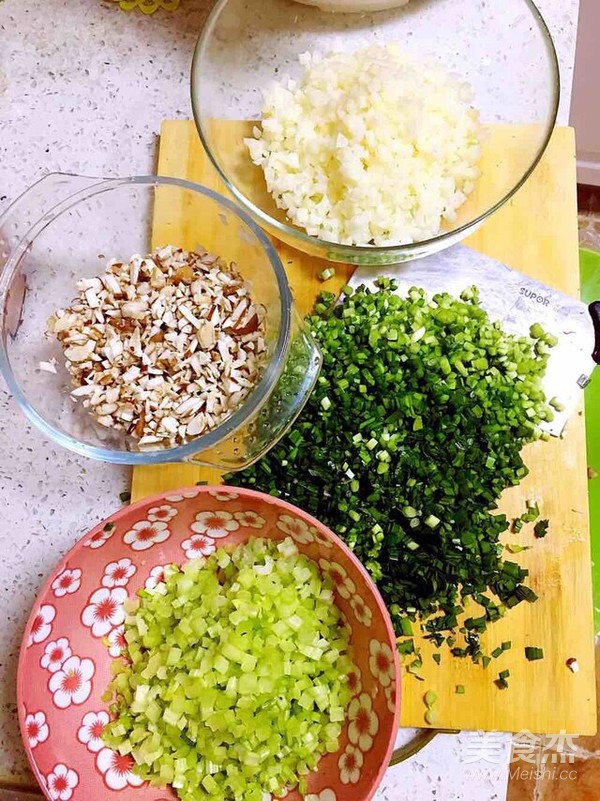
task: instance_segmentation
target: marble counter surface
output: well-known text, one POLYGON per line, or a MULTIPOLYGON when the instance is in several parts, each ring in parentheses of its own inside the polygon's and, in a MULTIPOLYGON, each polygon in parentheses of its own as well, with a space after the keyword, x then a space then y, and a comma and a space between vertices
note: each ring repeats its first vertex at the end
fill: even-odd
MULTIPOLYGON (((162 118, 190 117, 188 80, 190 60, 197 35, 212 0, 182 0, 179 12, 152 16, 122 13, 113 3, 96 0, 5 0, 0 3, 0 213, 16 196, 42 175, 57 170, 95 175, 143 174, 154 171, 157 135, 162 118)), ((15 680, 19 641, 29 610, 42 583, 56 561, 86 530, 120 504, 119 493, 128 487, 129 470, 95 463, 65 452, 33 431, 0 380, 0 600, 5 616, 0 631, 0 777, 31 782, 16 723, 15 680)), ((509 749, 509 736, 498 736, 493 754, 481 747, 478 760, 465 757, 474 752, 463 735, 439 737, 415 758, 389 771, 376 801, 397 801, 415 796, 420 801, 501 801, 505 798, 509 749)), ((578 0, 539 0, 538 4, 555 38, 562 70, 561 124, 567 123, 573 66, 578 0)))

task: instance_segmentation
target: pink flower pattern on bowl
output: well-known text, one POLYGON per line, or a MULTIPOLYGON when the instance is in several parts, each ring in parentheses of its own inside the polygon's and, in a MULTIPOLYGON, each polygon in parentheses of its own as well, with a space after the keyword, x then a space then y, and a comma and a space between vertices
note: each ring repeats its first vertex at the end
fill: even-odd
POLYGON ((393 681, 395 673, 394 656, 390 647, 387 643, 372 639, 369 645, 369 650, 370 654, 369 663, 370 670, 373 676, 380 684, 384 688, 388 687, 393 681))
POLYGON ((46 720, 46 716, 44 712, 38 712, 33 714, 27 714, 25 718, 25 730, 28 744, 32 749, 36 747, 47 740, 49 735, 49 728, 46 720))
POLYGON ((52 631, 52 624, 56 615, 56 608, 50 604, 43 604, 39 609, 32 621, 29 630, 28 645, 31 646, 45 641, 50 635, 52 631))
POLYGON ((352 609, 358 622, 367 627, 371 626, 372 618, 372 613, 369 607, 364 600, 359 594, 354 594, 350 601, 352 609))
POLYGON ((192 537, 182 542, 181 546, 187 558, 190 559, 197 558, 201 556, 208 556, 216 550, 215 540, 214 539, 203 534, 194 534, 192 537))
POLYGON ((241 527, 248 527, 258 529, 263 528, 266 522, 264 518, 260 517, 257 513, 251 510, 239 512, 234 513, 234 517, 241 527))
POLYGON ((124 602, 128 596, 126 588, 120 587, 112 588, 101 587, 90 596, 88 604, 82 612, 81 619, 83 625, 91 629, 93 637, 105 637, 111 629, 123 623, 125 619, 124 602))
POLYGON ((348 707, 347 714, 349 722, 348 733, 348 738, 351 744, 356 745, 362 752, 370 751, 373 745, 374 739, 378 731, 379 723, 378 717, 373 708, 373 703, 370 695, 366 693, 362 693, 358 698, 353 698, 348 707))
POLYGON ((217 500, 221 502, 227 502, 236 500, 240 497, 236 492, 223 491, 220 489, 212 489, 208 490, 209 494, 217 500))
POLYGON ((108 643, 108 651, 111 657, 115 658, 121 655, 126 646, 126 642, 124 634, 124 625, 120 625, 110 630, 110 631, 106 638, 108 643))
MULTIPOLYGON (((317 771, 309 775, 307 801, 370 801, 393 749, 399 714, 399 668, 392 627, 382 602, 363 567, 343 544, 314 518, 271 496, 241 489, 194 487, 169 492, 119 510, 110 520, 95 527, 63 559, 41 593, 31 613, 21 649, 18 680, 18 707, 22 733, 31 766, 48 800, 65 801, 175 801, 173 789, 151 787, 132 772, 132 758, 107 748, 100 737, 111 716, 102 698, 111 676, 111 663, 124 649, 124 601, 143 589, 153 590, 176 564, 206 555, 223 544, 237 544, 257 535, 282 540, 288 536, 331 577, 335 588, 335 600, 349 626, 357 670, 348 678, 353 695, 338 753, 323 756, 317 771)), ((297 790, 287 792, 287 801, 300 801, 297 790)))
POLYGON ((55 673, 61 668, 63 664, 72 654, 68 638, 63 637, 55 641, 50 642, 45 646, 44 653, 40 660, 41 667, 47 670, 51 673, 55 673))
POLYGON ((73 796, 74 789, 79 785, 79 777, 77 772, 67 767, 65 764, 59 763, 53 769, 46 777, 46 783, 48 790, 50 799, 54 801, 69 801, 73 796))
POLYGON ((99 752, 105 747, 101 737, 110 719, 109 713, 104 710, 98 712, 89 712, 84 715, 77 733, 77 739, 87 747, 88 751, 95 753, 99 752))
POLYGON ((340 780, 344 785, 351 784, 355 784, 359 782, 361 774, 361 770, 364 760, 363 753, 356 747, 349 743, 339 758, 338 763, 340 774, 340 780))
POLYGON ((331 562, 325 559, 319 559, 319 565, 323 572, 327 573, 330 577, 341 597, 345 599, 351 599, 356 591, 356 586, 354 582, 348 575, 344 567, 335 562, 331 562))
POLYGON ((110 588, 126 586, 129 580, 135 573, 137 569, 129 558, 123 558, 115 562, 111 562, 106 566, 102 580, 102 586, 110 588))
POLYGON ((189 499, 195 498, 199 494, 200 490, 196 488, 188 488, 177 491, 175 494, 170 494, 165 496, 164 500, 173 503, 177 503, 189 499))
POLYGON ((327 788, 316 794, 309 794, 305 797, 305 801, 337 801, 335 793, 333 789, 327 788))
POLYGON ((157 544, 164 542, 171 535, 167 523, 159 521, 143 520, 134 524, 132 528, 124 534, 123 541, 131 547, 135 551, 143 551, 148 549, 157 544))
POLYGON ((55 597, 59 598, 60 597, 77 592, 81 584, 81 570, 77 568, 73 570, 69 569, 66 569, 60 573, 52 583, 52 587, 55 597))
POLYGON ((96 766, 98 770, 103 776, 105 785, 111 790, 123 790, 128 787, 140 787, 143 783, 142 779, 132 772, 133 760, 131 756, 127 755, 122 755, 108 748, 104 747, 98 753, 96 757, 96 766))
POLYGON ((115 530, 111 527, 98 530, 91 534, 91 536, 83 543, 85 547, 96 549, 104 546, 112 536, 115 530))
POLYGON ((77 656, 70 656, 61 666, 59 670, 52 674, 48 683, 48 688, 52 694, 54 706, 64 709, 71 705, 80 705, 86 701, 91 692, 92 684, 91 680, 95 672, 94 662, 88 658, 81 659, 77 656))
POLYGON ((387 702, 389 711, 393 713, 395 711, 397 703, 397 693, 395 684, 391 684, 391 685, 385 688, 384 692, 387 702))
POLYGON ((158 565, 153 567, 150 574, 146 580, 144 585, 145 589, 153 589, 160 583, 164 582, 165 578, 165 571, 170 565, 158 565))
POLYGON ((159 506, 153 507, 148 510, 148 520, 152 522, 168 522, 174 518, 177 514, 177 509, 167 504, 164 504, 159 506))
POLYGON ((286 536, 291 536, 299 545, 305 545, 314 542, 314 537, 312 527, 303 520, 299 519, 293 515, 287 514, 279 515, 277 526, 286 536))
POLYGON ((205 534, 210 537, 219 539, 226 537, 232 532, 236 531, 240 525, 238 521, 233 518, 233 513, 220 509, 213 511, 203 511, 198 513, 190 527, 193 532, 201 534, 205 534))

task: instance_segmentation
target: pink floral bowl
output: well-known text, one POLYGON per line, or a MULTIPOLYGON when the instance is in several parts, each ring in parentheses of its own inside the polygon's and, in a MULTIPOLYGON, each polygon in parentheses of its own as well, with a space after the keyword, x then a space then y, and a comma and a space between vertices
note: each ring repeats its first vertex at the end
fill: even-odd
MULTIPOLYGON (((101 735, 110 718, 106 703, 101 700, 111 677, 111 662, 119 657, 123 646, 124 601, 143 587, 152 587, 161 581, 165 566, 210 553, 222 544, 237 544, 257 535, 279 540, 291 535, 301 550, 331 576, 336 588, 336 601, 349 627, 356 672, 350 676, 353 697, 346 710, 346 721, 338 753, 323 756, 316 771, 309 776, 307 801, 367 801, 372 798, 384 774, 393 749, 399 718, 399 664, 393 629, 383 601, 365 569, 340 539, 314 518, 287 503, 261 493, 229 487, 196 487, 161 494, 126 507, 90 531, 62 560, 40 594, 28 621, 20 654, 17 691, 20 726, 31 767, 47 798, 53 801, 105 801, 122 798, 126 801, 169 801, 177 797, 171 789, 152 788, 132 772, 133 761, 104 746, 101 735)), ((287 795, 287 801, 298 801, 300 795, 295 790, 287 795)))

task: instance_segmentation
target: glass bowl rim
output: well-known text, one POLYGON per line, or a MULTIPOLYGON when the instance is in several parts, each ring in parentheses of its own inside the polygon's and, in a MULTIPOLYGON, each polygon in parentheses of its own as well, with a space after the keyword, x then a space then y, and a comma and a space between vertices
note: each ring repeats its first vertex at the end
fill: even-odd
MULTIPOLYGON (((45 435, 67 449, 90 458, 116 464, 136 465, 186 461, 192 456, 214 447, 233 433, 257 412, 274 388, 284 368, 285 358, 291 339, 293 298, 282 261, 268 237, 245 210, 212 189, 190 181, 168 176, 146 175, 114 178, 91 178, 97 182, 73 193, 57 203, 28 229, 10 255, 0 276, 0 321, 4 321, 6 304, 14 273, 34 240, 57 218, 81 202, 106 192, 132 185, 171 186, 195 192, 206 197, 239 218, 251 230, 269 260, 277 281, 281 319, 279 332, 273 353, 259 382, 241 405, 219 426, 185 444, 153 451, 119 451, 85 443, 51 425, 31 404, 15 378, 5 344, 6 334, 0 335, 0 372, 6 381, 9 391, 29 420, 45 435)), ((0 225, 9 214, 11 208, 33 188, 35 184, 17 198, 0 219, 0 225)), ((52 173, 36 183, 42 183, 46 178, 59 175, 69 177, 70 173, 52 173)))
MULTIPOLYGON (((208 16, 195 45, 190 74, 190 93, 194 121, 203 147, 229 192, 263 224, 282 234, 285 241, 296 240, 310 252, 316 248, 327 251, 335 250, 337 261, 341 261, 345 255, 355 260, 358 256, 373 257, 376 266, 377 258, 395 256, 400 260, 413 253, 440 249, 445 243, 449 246, 490 217, 516 194, 529 178, 539 163, 549 143, 556 124, 560 100, 560 69, 555 45, 547 24, 534 0, 522 0, 537 24, 545 44, 553 79, 552 94, 552 106, 546 124, 546 132, 532 162, 515 185, 491 207, 457 228, 438 234, 431 238, 407 244, 378 246, 341 244, 310 235, 300 229, 272 217, 246 197, 229 178, 219 163, 211 148, 194 87, 200 84, 200 64, 216 23, 230 0, 217 0, 208 16)), ((339 13, 356 14, 356 12, 328 12, 312 7, 316 11, 326 14, 339 13)), ((384 13, 375 11, 370 14, 384 13)))

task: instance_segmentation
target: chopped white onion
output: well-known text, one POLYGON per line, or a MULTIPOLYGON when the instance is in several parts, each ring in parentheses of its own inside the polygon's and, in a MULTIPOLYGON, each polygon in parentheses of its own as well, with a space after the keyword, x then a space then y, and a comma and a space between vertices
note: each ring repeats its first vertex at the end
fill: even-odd
POLYGON ((269 191, 294 224, 325 240, 346 244, 375 245, 403 244, 435 237, 444 221, 452 223, 479 175, 480 127, 470 88, 435 64, 417 62, 394 45, 373 45, 351 53, 335 52, 324 57, 306 52, 299 58, 305 70, 301 80, 274 84, 265 94, 262 129, 254 128, 254 138, 245 139, 253 162, 262 167, 269 191))

